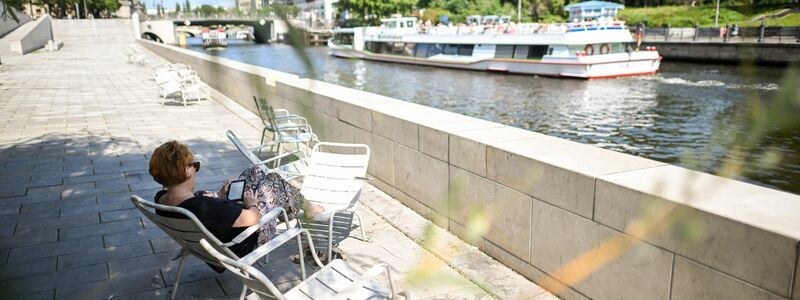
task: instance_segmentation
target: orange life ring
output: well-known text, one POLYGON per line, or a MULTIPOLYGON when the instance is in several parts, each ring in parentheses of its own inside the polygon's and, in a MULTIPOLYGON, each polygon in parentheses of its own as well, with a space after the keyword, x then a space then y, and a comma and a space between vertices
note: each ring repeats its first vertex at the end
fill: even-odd
POLYGON ((602 44, 599 50, 599 53, 602 54, 608 54, 610 52, 610 48, 608 44, 607 43, 603 43, 605 44, 602 44))
POLYGON ((584 51, 586 54, 587 55, 593 55, 594 53, 594 49, 593 45, 589 44, 587 44, 584 49, 584 51))

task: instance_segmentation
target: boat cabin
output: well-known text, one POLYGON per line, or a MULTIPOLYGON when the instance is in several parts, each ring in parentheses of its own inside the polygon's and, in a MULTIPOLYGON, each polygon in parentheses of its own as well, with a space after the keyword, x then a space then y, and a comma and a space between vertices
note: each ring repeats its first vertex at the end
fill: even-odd
POLYGON ((573 22, 579 22, 594 21, 604 23, 611 22, 617 20, 618 11, 624 9, 624 5, 616 3, 601 1, 587 1, 578 3, 571 4, 564 7, 565 10, 569 11, 569 19, 573 22))
POLYGON ((417 27, 417 18, 413 17, 397 17, 395 18, 389 18, 381 19, 381 26, 385 28, 413 28, 417 27))

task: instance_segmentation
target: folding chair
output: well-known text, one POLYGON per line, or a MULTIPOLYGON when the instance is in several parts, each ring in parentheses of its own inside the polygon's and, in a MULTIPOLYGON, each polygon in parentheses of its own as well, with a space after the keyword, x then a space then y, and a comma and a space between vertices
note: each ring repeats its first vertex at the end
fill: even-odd
POLYGON ((332 258, 332 245, 348 237, 352 226, 353 216, 358 219, 362 240, 368 241, 361 216, 356 212, 359 202, 359 197, 364 182, 370 155, 370 148, 363 144, 356 144, 319 142, 314 146, 311 154, 307 160, 308 164, 300 191, 307 202, 324 207, 323 212, 310 218, 298 216, 301 226, 309 230, 313 237, 319 241, 325 241, 327 245, 328 261, 332 258))
POLYGON ((249 160, 254 165, 261 166, 265 171, 278 173, 281 177, 288 181, 298 177, 303 176, 307 167, 305 152, 297 150, 288 153, 280 154, 265 160, 260 159, 256 152, 263 148, 272 146, 273 144, 269 143, 252 148, 248 148, 229 128, 225 134, 243 156, 249 160), (294 155, 298 155, 298 159, 286 164, 280 164, 284 158, 294 155))
POLYGON ((254 96, 258 111, 264 125, 264 129, 262 130, 261 145, 265 144, 266 131, 270 131, 273 135, 272 145, 278 146, 276 152, 280 152, 281 145, 285 143, 290 143, 295 145, 296 150, 300 150, 299 144, 304 144, 306 150, 311 148, 309 143, 319 141, 313 131, 306 118, 298 115, 290 114, 286 109, 274 109, 264 98, 258 98, 254 96))
MULTIPOLYGON (((175 299, 182 273, 184 261, 187 256, 192 255, 212 265, 223 267, 216 256, 226 257, 248 263, 250 266, 257 261, 242 260, 228 248, 242 242, 259 229, 282 213, 285 221, 289 219, 282 208, 275 208, 265 215, 261 217, 258 224, 249 227, 229 242, 223 243, 207 230, 194 214, 184 208, 157 204, 134 195, 130 198, 133 203, 142 213, 146 217, 181 246, 180 261, 173 290, 170 299, 175 299), (171 218, 156 214, 155 210, 177 213, 183 215, 186 219, 171 218), (215 249, 217 255, 209 254, 208 247, 215 249), (207 247, 199 245, 201 239, 206 240, 207 247)), ((247 289, 244 285, 242 291, 242 297, 247 289)), ((289 224, 285 223, 288 231, 289 224)))
POLYGON ((260 299, 262 295, 269 298, 282 299, 397 299, 397 295, 402 295, 407 299, 411 299, 410 293, 406 291, 396 293, 390 270, 387 265, 381 264, 371 267, 365 274, 361 275, 352 270, 343 260, 337 259, 327 265, 323 265, 316 254, 312 251, 314 262, 322 268, 307 278, 306 274, 301 234, 305 234, 311 250, 315 248, 307 230, 298 228, 288 230, 243 258, 238 260, 226 256, 218 251, 207 240, 201 240, 200 244, 224 266, 241 280, 246 288, 252 290, 253 294, 247 296, 248 299, 260 299), (303 280, 284 294, 276 287, 268 277, 250 263, 258 260, 261 256, 265 255, 292 239, 296 238, 300 260, 301 275, 303 280), (390 286, 389 293, 373 279, 385 270, 390 286))

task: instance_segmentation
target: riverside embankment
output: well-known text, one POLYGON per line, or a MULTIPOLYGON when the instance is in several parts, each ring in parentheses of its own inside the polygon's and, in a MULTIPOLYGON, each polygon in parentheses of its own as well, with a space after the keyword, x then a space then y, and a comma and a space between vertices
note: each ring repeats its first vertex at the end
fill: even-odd
POLYGON ((447 230, 471 242, 483 251, 537 283, 554 283, 547 286, 556 290, 559 282, 569 281, 573 287, 560 290, 560 295, 568 299, 595 298, 600 299, 707 298, 730 299, 800 299, 798 272, 800 229, 800 196, 706 174, 647 159, 619 153, 361 91, 175 47, 143 41, 143 45, 165 59, 191 65, 207 83, 254 112, 253 96, 264 96, 275 105, 307 117, 322 140, 366 143, 374 150, 369 171, 374 185, 447 230), (477 223, 486 226, 477 240, 471 238, 477 223))

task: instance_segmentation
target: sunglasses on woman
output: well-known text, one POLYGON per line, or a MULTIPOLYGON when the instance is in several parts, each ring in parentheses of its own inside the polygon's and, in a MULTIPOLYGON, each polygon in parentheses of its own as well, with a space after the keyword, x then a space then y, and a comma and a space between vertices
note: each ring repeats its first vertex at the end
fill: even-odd
POLYGON ((200 161, 194 161, 190 163, 189 166, 192 166, 196 171, 197 173, 200 169, 200 161))

